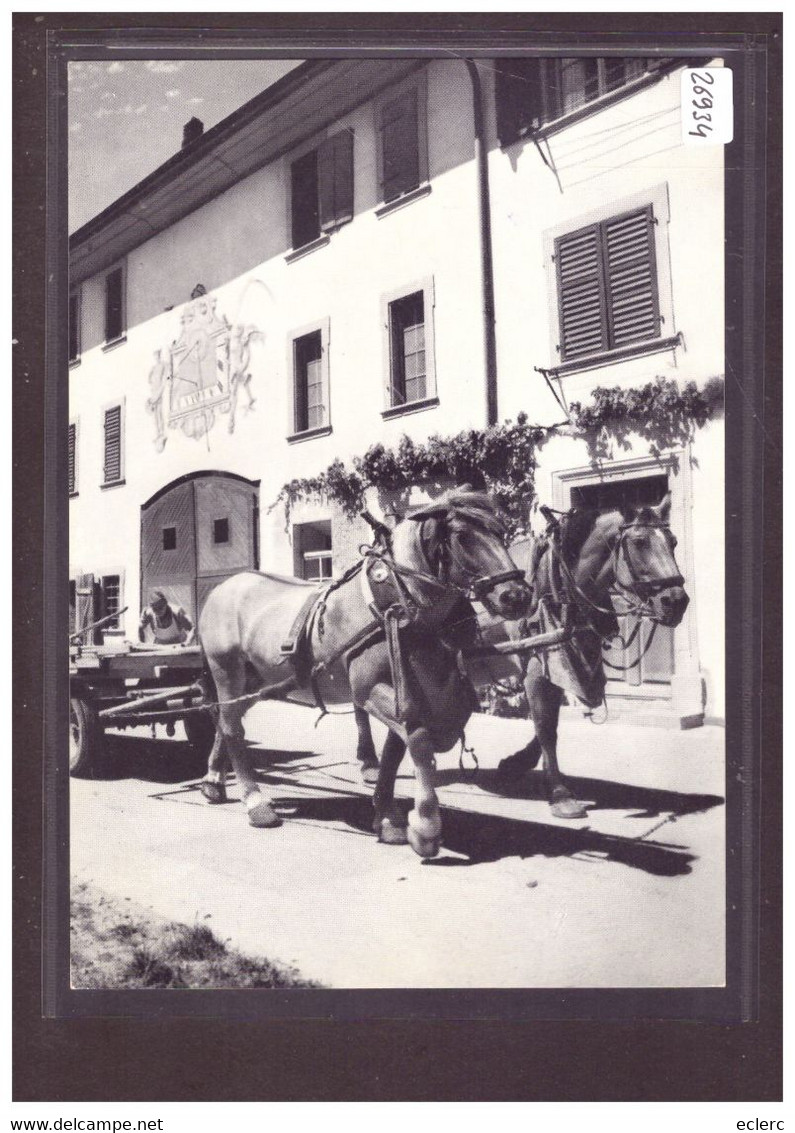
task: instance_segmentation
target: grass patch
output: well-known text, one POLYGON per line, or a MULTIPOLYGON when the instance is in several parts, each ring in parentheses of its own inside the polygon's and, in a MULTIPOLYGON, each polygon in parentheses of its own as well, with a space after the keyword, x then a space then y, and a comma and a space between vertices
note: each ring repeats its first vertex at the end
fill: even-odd
POLYGON ((256 988, 322 987, 319 983, 304 979, 297 970, 268 960, 243 955, 218 937, 206 923, 180 924, 166 921, 126 900, 109 897, 90 885, 80 884, 74 889, 72 904, 71 946, 72 987, 76 988, 109 989, 163 988, 174 989, 227 987, 256 988))

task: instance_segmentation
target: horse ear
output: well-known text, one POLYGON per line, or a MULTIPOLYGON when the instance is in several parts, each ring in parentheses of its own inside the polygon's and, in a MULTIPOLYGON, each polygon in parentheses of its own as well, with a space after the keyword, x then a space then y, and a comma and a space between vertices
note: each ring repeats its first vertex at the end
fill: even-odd
POLYGON ((622 503, 619 509, 625 524, 630 524, 637 518, 637 510, 633 505, 626 503, 622 503))
POLYGON ((671 493, 668 492, 656 509, 655 509, 662 523, 666 524, 669 522, 671 509, 671 493))

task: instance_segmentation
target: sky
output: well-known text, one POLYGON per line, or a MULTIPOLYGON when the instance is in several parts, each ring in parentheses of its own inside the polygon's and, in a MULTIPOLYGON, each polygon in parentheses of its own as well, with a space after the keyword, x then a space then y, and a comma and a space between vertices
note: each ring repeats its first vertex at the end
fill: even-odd
POLYGON ((73 232, 181 149, 183 125, 192 117, 199 117, 208 130, 299 63, 295 61, 265 60, 157 60, 72 61, 68 70, 69 188, 69 230, 73 232))

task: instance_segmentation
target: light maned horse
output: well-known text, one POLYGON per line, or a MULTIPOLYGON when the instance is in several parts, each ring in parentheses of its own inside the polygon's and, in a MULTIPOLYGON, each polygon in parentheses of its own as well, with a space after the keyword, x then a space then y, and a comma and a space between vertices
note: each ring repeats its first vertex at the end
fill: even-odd
POLYGON ((281 648, 307 601, 309 584, 263 573, 243 572, 221 583, 208 597, 200 619, 200 638, 219 704, 219 720, 203 791, 210 801, 222 801, 227 758, 231 760, 252 826, 279 826, 280 820, 256 778, 244 741, 242 718, 253 699, 277 697, 312 705, 318 692, 326 705, 353 703, 388 726, 393 744, 409 751, 415 767, 415 806, 406 824, 401 815, 379 805, 384 796, 376 790, 374 827, 386 842, 408 842, 424 858, 437 854, 441 839, 441 820, 435 788, 435 754, 454 746, 473 708, 472 689, 458 668, 455 652, 442 644, 439 632, 466 595, 477 596, 497 617, 518 618, 529 606, 530 590, 505 549, 503 524, 488 496, 459 491, 414 512, 392 532, 391 547, 372 548, 370 556, 325 591, 307 624, 306 641, 309 666, 302 671, 284 658, 281 648), (387 587, 390 608, 381 620, 374 614, 382 587, 387 587))
MULTIPOLYGON (((560 708, 564 690, 574 694, 587 706, 597 708, 603 701, 606 679, 602 661, 602 643, 617 635, 619 626, 610 595, 618 593, 632 612, 668 627, 679 625, 689 602, 674 555, 676 541, 669 527, 670 496, 658 506, 599 514, 596 510, 573 511, 561 518, 555 538, 537 539, 531 536, 510 546, 510 553, 534 590, 534 613, 506 627, 510 637, 517 639, 559 628, 566 619, 573 633, 566 643, 528 653, 489 660, 486 679, 503 679, 512 674, 522 681, 536 735, 525 748, 500 762, 500 774, 506 781, 519 780, 543 758, 544 782, 552 813, 558 818, 582 818, 587 812, 562 779, 557 758, 557 735, 560 708)), ((376 792, 387 796, 400 762, 393 737, 388 737, 376 792)), ((374 756, 369 720, 357 711, 360 759, 366 767, 374 756)), ((482 632, 485 640, 505 639, 505 629, 493 622, 482 632)), ((471 675, 484 676, 484 669, 468 661, 471 675)))

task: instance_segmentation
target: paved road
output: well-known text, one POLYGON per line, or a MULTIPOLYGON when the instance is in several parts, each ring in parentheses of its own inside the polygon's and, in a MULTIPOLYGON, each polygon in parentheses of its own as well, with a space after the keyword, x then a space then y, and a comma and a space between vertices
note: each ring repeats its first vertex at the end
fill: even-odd
MULTIPOLYGON (((186 745, 177 738, 154 743, 130 732, 112 739, 113 779, 72 782, 71 875, 179 921, 206 919, 219 935, 244 951, 298 967, 304 975, 336 987, 567 987, 714 986, 724 983, 724 731, 713 727, 684 732, 570 721, 561 728, 561 763, 581 798, 595 803, 586 820, 556 821, 533 791, 500 794, 493 773, 499 759, 527 741, 528 724, 480 716, 467 729, 481 767, 474 781, 459 770, 457 751, 439 758, 445 834, 440 857, 424 863, 407 847, 384 847, 369 832, 371 804, 354 765, 355 730, 352 717, 325 718, 316 729, 314 711, 273 703, 254 707, 245 721, 262 773, 286 822, 277 830, 250 829, 233 785, 228 806, 208 807, 187 773, 186 745)), ((410 798, 413 782, 405 762, 398 791, 410 798)))

